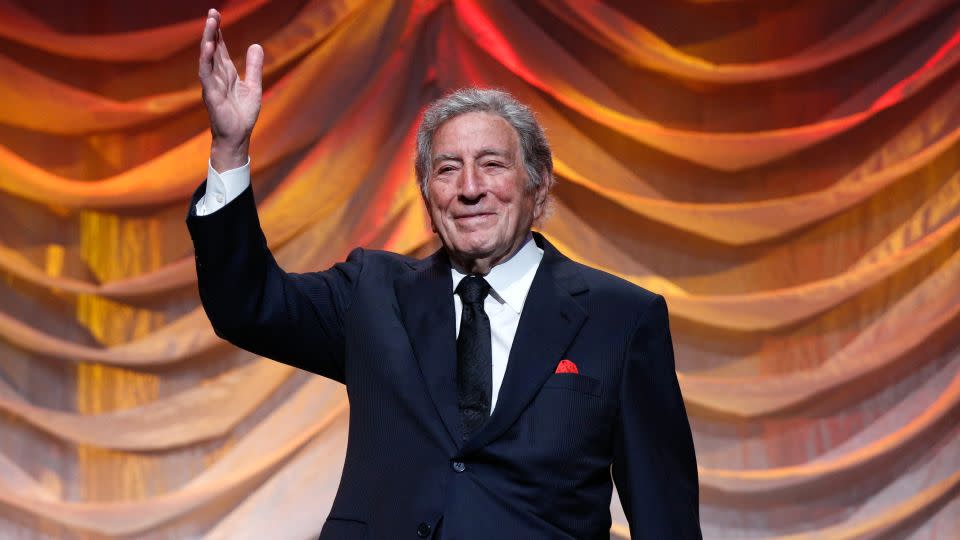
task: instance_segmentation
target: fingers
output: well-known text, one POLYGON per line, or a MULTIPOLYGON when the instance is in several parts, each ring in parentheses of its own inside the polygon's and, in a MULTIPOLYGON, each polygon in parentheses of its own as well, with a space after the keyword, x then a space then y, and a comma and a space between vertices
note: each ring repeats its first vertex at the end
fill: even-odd
POLYGON ((264 52, 262 48, 259 44, 253 44, 248 48, 246 56, 246 61, 244 73, 244 82, 245 82, 257 88, 262 88, 262 73, 264 57, 264 52))
POLYGON ((225 42, 222 35, 222 32, 218 29, 217 33, 216 52, 217 57, 214 61, 223 72, 223 76, 225 77, 225 81, 232 85, 232 83, 237 77, 237 73, 231 57, 230 56, 225 42))
POLYGON ((214 41, 216 35, 219 31, 220 19, 220 15, 214 8, 208 11, 208 15, 205 21, 205 25, 202 37, 201 44, 214 41))
MULTIPOLYGON (((218 32, 219 20, 219 16, 215 17, 211 15, 206 19, 201 41, 201 48, 199 60, 199 70, 201 78, 208 76, 211 72, 213 68, 213 59, 215 48, 215 37, 218 32)), ((210 10, 211 13, 216 13, 216 10, 210 10)))

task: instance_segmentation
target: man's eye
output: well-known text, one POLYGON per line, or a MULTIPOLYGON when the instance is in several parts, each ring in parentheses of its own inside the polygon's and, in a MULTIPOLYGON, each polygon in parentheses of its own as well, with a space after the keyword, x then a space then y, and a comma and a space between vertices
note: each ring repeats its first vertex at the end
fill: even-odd
POLYGON ((440 167, 437 171, 437 174, 442 174, 453 170, 453 167, 449 166, 442 166, 444 167, 440 167))
POLYGON ((503 167, 503 164, 498 162, 487 162, 485 165, 485 166, 490 167, 503 167))

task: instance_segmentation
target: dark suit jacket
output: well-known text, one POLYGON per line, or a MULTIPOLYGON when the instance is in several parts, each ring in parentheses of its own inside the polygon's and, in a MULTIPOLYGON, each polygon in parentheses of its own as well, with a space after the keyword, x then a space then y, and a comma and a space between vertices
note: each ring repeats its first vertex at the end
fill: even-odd
POLYGON ((665 299, 618 278, 569 260, 538 234, 534 238, 545 253, 525 303, 496 407, 486 425, 463 444, 456 394, 455 319, 450 264, 442 250, 420 261, 392 253, 358 249, 328 271, 300 274, 284 273, 266 247, 250 189, 215 214, 197 218, 193 207, 205 188, 202 184, 193 198, 187 222, 195 247, 200 297, 217 335, 244 349, 345 383, 350 402, 348 446, 341 483, 320 539, 386 539, 432 537, 442 519, 444 539, 609 539, 611 470, 635 539, 700 539, 697 471, 690 429, 676 378, 665 299), (580 374, 554 373, 562 358, 576 363, 580 374))

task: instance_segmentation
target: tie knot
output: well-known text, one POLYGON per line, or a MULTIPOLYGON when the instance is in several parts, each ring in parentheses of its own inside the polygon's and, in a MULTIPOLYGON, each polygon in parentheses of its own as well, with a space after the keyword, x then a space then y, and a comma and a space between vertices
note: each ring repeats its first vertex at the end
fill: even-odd
POLYGON ((491 287, 483 277, 472 275, 468 275, 461 280, 456 290, 464 304, 482 303, 489 292, 491 287))

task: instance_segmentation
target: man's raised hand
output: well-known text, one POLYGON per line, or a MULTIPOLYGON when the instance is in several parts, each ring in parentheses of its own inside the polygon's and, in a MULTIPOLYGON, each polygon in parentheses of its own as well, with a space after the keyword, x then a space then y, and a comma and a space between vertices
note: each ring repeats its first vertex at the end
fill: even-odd
POLYGON ((199 75, 202 87, 202 96, 209 115, 212 135, 211 164, 219 172, 245 165, 247 159, 250 137, 260 109, 262 94, 262 72, 264 53, 261 45, 253 44, 248 49, 246 55, 245 80, 240 79, 220 31, 221 16, 214 8, 208 12, 202 38, 199 62, 199 75))

